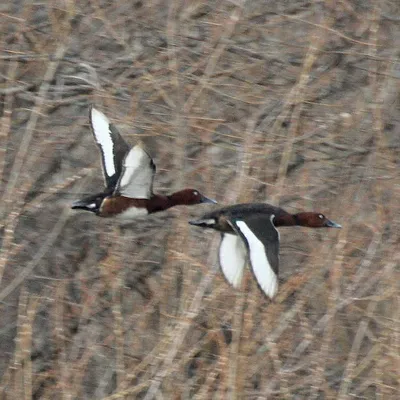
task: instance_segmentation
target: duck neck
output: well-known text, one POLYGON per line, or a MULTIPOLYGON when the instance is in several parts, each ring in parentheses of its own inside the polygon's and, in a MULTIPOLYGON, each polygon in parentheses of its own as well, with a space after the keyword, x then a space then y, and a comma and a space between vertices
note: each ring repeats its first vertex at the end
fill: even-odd
POLYGON ((291 214, 287 213, 285 214, 276 216, 273 221, 273 222, 276 227, 285 226, 292 226, 299 225, 298 221, 297 214, 291 214))
POLYGON ((165 210, 172 207, 176 204, 173 199, 171 201, 171 196, 157 195, 153 195, 149 201, 148 200, 147 208, 149 213, 153 213, 165 210))
POLYGON ((313 225, 310 225, 310 218, 315 213, 305 212, 299 212, 301 213, 293 214, 287 214, 279 216, 274 219, 274 225, 277 226, 298 226, 313 227, 313 225))
POLYGON ((308 227, 312 227, 317 228, 322 226, 320 225, 315 225, 313 222, 313 218, 315 217, 316 213, 312 212, 301 212, 294 215, 293 216, 296 220, 296 225, 308 227))
POLYGON ((183 205, 187 204, 187 200, 182 196, 180 192, 177 192, 167 196, 161 195, 154 195, 150 200, 148 206, 148 212, 152 213, 165 210, 178 205, 183 205))
POLYGON ((180 191, 178 192, 172 193, 171 195, 167 196, 166 196, 168 200, 168 208, 175 206, 188 204, 187 203, 187 199, 182 196, 182 192, 180 191))

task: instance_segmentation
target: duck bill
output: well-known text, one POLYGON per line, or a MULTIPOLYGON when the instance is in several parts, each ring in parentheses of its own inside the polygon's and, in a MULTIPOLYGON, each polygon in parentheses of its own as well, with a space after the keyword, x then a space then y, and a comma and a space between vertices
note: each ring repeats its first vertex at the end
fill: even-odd
POLYGON ((329 220, 327 221, 325 226, 327 227, 336 228, 342 228, 342 226, 341 225, 329 220))
POLYGON ((213 199, 211 199, 203 195, 202 196, 201 201, 202 203, 206 203, 217 204, 217 201, 213 199))

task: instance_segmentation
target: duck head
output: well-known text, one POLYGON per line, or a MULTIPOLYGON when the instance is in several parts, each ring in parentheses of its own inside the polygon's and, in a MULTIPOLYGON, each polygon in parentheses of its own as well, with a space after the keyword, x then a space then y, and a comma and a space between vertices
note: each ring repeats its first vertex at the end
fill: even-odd
POLYGON ((186 189, 176 192, 169 196, 171 202, 176 205, 192 205, 204 203, 211 203, 215 204, 218 202, 205 196, 195 189, 186 189))
POLYGON ((297 225, 309 227, 314 228, 322 228, 326 227, 331 228, 341 228, 342 226, 332 221, 325 217, 322 213, 312 212, 302 212, 294 215, 297 225))

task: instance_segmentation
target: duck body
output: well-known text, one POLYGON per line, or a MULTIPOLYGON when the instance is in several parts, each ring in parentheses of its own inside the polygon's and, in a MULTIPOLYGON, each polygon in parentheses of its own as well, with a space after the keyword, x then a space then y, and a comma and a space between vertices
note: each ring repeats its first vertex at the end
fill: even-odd
POLYGON ((224 233, 236 233, 230 221, 239 218, 247 218, 257 214, 268 216, 273 215, 279 218, 284 217, 289 218, 290 214, 281 208, 265 203, 244 203, 225 207, 205 214, 198 220, 189 222, 190 224, 199 226, 205 228, 211 228, 224 233))
POLYGON ((115 217, 125 220, 129 220, 152 213, 159 212, 178 205, 193 205, 203 203, 216 203, 215 201, 206 197, 194 189, 185 189, 166 196, 153 193, 153 183, 156 167, 151 157, 139 143, 131 149, 104 114, 92 107, 90 113, 90 123, 95 140, 99 148, 102 158, 103 173, 106 187, 103 191, 76 201, 72 205, 72 209, 79 209, 92 212, 101 217, 115 217))
POLYGON ((240 284, 245 266, 248 259, 257 282, 264 294, 271 298, 276 294, 278 287, 279 257, 279 235, 277 227, 286 226, 303 226, 315 228, 331 227, 340 228, 341 226, 329 220, 322 213, 308 212, 303 212, 295 214, 291 214, 279 207, 264 203, 248 203, 230 206, 205 214, 200 219, 189 222, 190 224, 204 228, 210 228, 221 232, 221 242, 219 250, 219 262, 224 275, 230 284, 237 288, 240 284))
POLYGON ((141 198, 132 198, 116 194, 112 194, 108 195, 104 193, 99 193, 74 202, 72 208, 75 209, 81 209, 94 212, 98 216, 107 218, 114 217, 125 220, 130 219, 162 211, 178 205, 186 205, 204 203, 210 202, 214 203, 214 201, 205 197, 193 189, 187 189, 174 193, 174 196, 152 195, 149 199, 141 198), (191 203, 191 197, 197 197, 196 192, 202 197, 198 203, 191 203))

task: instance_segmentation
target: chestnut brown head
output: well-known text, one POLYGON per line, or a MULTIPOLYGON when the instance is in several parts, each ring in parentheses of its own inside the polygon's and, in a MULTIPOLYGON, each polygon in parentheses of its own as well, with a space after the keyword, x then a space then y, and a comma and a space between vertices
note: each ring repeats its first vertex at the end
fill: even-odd
POLYGON ((176 192, 169 196, 171 201, 175 204, 186 205, 193 205, 203 203, 217 203, 215 200, 208 198, 200 193, 197 189, 185 189, 180 191, 176 192))
POLYGON ((297 225, 315 228, 322 228, 326 227, 335 228, 340 228, 342 226, 326 218, 322 213, 310 212, 302 212, 294 215, 297 225))

